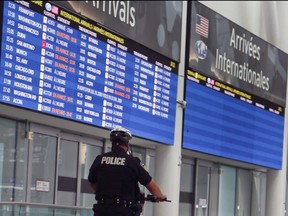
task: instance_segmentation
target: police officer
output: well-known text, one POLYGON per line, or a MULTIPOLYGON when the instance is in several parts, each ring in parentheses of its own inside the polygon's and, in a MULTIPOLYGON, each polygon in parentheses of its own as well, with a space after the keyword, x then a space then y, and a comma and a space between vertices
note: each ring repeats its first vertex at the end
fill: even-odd
POLYGON ((131 216, 136 215, 134 207, 136 200, 138 182, 146 187, 155 198, 157 202, 165 201, 167 197, 163 195, 159 187, 149 174, 143 167, 139 159, 128 154, 129 145, 132 135, 130 131, 124 128, 119 127, 114 129, 110 132, 110 139, 112 143, 112 151, 97 156, 90 168, 88 179, 92 188, 95 193, 95 197, 98 202, 93 206, 94 216, 131 216))

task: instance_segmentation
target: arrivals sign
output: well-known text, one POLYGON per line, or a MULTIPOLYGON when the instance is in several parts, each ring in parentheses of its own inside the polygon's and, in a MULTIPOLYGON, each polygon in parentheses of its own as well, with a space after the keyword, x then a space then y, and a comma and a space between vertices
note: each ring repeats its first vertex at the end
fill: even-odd
POLYGON ((53 1, 54 3, 86 17, 117 32, 123 36, 131 39, 150 48, 157 52, 162 54, 176 61, 180 61, 180 41, 181 33, 182 11, 182 1, 97 1, 93 0, 79 1, 53 1))
POLYGON ((231 85, 239 89, 247 92, 284 107, 286 99, 287 67, 287 54, 274 46, 220 15, 212 11, 208 8, 200 4, 194 3, 192 6, 192 12, 193 16, 190 26, 189 67, 210 77, 231 85))
POLYGON ((189 44, 189 50, 187 56, 186 71, 185 99, 188 103, 184 112, 183 143, 183 148, 203 153, 231 159, 270 168, 281 169, 282 165, 284 125, 284 119, 286 96, 287 66, 287 54, 220 15, 198 2, 192 1, 189 8, 190 13, 189 44))

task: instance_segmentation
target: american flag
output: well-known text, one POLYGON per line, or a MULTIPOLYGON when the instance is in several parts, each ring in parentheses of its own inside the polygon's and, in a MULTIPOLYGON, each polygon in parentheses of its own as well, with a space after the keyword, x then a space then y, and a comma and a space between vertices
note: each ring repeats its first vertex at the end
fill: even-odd
POLYGON ((208 32, 209 24, 209 20, 202 16, 198 14, 196 14, 196 33, 205 37, 208 38, 208 32))
POLYGON ((59 8, 56 6, 52 6, 52 8, 51 12, 54 14, 58 15, 59 11, 59 8))

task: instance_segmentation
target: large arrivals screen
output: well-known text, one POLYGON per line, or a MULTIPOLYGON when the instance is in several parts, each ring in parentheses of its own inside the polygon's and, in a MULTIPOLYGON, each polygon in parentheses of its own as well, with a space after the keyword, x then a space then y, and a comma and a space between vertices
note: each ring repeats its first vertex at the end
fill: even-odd
POLYGON ((247 163, 282 170, 282 164, 286 94, 287 72, 287 54, 267 42, 196 1, 190 1, 190 13, 191 17, 189 25, 189 51, 186 58, 186 67, 185 98, 187 105, 184 115, 183 130, 183 148, 247 163))
POLYGON ((173 144, 175 120, 178 64, 163 56, 122 36, 99 25, 95 22, 73 13, 50 2, 38 1, 1 1, 3 10, 2 29, 0 82, 1 86, 0 94, 1 102, 60 117, 110 129, 119 126, 127 127, 137 136, 167 144, 173 144))
POLYGON ((185 111, 183 143, 184 148, 191 149, 201 152, 241 161, 266 167, 281 169, 282 163, 282 157, 284 121, 284 108, 278 109, 278 106, 267 102, 262 99, 210 78, 188 69, 186 79, 186 100, 188 105, 185 111))

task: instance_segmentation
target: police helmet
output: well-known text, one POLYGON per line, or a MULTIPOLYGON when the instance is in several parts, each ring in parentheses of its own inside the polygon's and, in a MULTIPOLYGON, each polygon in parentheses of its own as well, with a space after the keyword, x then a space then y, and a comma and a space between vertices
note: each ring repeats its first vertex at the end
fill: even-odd
POLYGON ((110 139, 113 143, 115 141, 118 142, 128 142, 131 138, 132 140, 132 135, 130 131, 127 129, 122 127, 118 127, 116 128, 112 130, 111 129, 110 135, 110 139))

